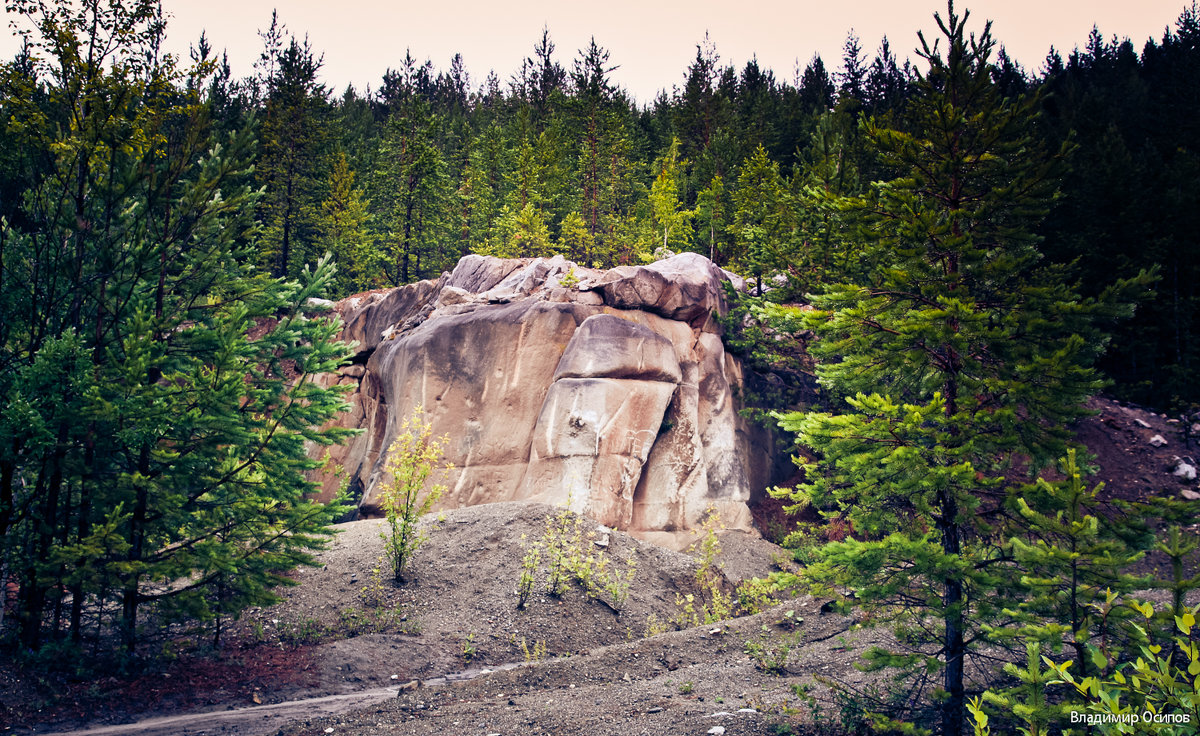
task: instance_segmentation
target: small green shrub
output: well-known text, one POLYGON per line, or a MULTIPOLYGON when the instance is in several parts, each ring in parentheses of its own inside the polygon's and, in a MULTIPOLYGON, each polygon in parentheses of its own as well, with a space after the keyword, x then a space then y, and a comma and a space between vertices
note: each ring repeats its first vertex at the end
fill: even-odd
POLYGON ((754 661, 757 668, 764 672, 776 675, 786 674, 789 655, 798 642, 799 634, 780 635, 771 631, 769 627, 764 625, 760 634, 756 639, 746 641, 744 647, 745 651, 754 661))
POLYGON ((614 564, 608 552, 595 544, 596 535, 595 531, 584 532, 585 519, 565 508, 547 520, 542 538, 526 544, 517 592, 519 609, 524 609, 536 587, 545 561, 545 593, 559 598, 573 582, 589 599, 598 600, 619 613, 628 597, 637 569, 633 549, 622 565, 614 564))
POLYGON ((438 468, 449 437, 433 438, 432 424, 425 419, 423 407, 417 406, 411 415, 403 420, 399 433, 390 448, 385 468, 388 478, 382 486, 380 500, 390 531, 380 534, 385 543, 385 554, 391 565, 394 582, 402 585, 406 568, 416 550, 427 538, 418 528, 420 517, 428 512, 447 488, 443 485, 433 485, 422 499, 421 494, 430 475, 438 468))
POLYGON ((700 589, 699 594, 676 594, 677 613, 670 621, 676 628, 683 629, 723 621, 733 617, 736 611, 736 604, 733 596, 726 592, 726 583, 718 561, 722 550, 718 534, 723 527, 718 513, 711 505, 706 511, 701 524, 701 539, 692 546, 700 561, 694 578, 700 589))
POLYGON ((383 580, 383 570, 387 561, 382 555, 377 562, 369 571, 367 580, 358 591, 358 596, 364 607, 373 608, 383 607, 388 601, 388 592, 383 580))
POLYGON ((545 658, 547 651, 545 640, 537 640, 531 648, 523 636, 519 644, 521 649, 526 663, 535 663, 540 661, 545 658))
POLYGON ((975 736, 989 736, 992 732, 984 703, 1000 707, 1003 713, 1026 725, 1019 732, 1033 736, 1044 736, 1052 732, 1042 704, 1046 701, 1043 685, 1066 685, 1075 691, 1069 695, 1081 699, 1058 715, 1061 720, 1087 727, 1098 726, 1098 732, 1107 734, 1150 733, 1178 736, 1200 733, 1200 643, 1195 632, 1200 614, 1200 606, 1185 608, 1174 619, 1174 635, 1152 637, 1156 615, 1153 604, 1135 601, 1127 604, 1145 619, 1146 627, 1136 627, 1142 641, 1133 660, 1115 664, 1098 648, 1092 648, 1093 670, 1104 674, 1077 678, 1071 671, 1075 661, 1057 663, 1041 654, 1037 645, 1030 645, 1030 661, 1025 670, 1015 671, 1026 683, 1035 675, 1038 686, 1030 697, 1019 700, 986 692, 968 704, 975 736))
POLYGON ((573 267, 569 268, 559 279, 559 285, 565 288, 570 289, 576 287, 580 282, 580 278, 575 272, 573 267))
POLYGON ((329 629, 314 618, 304 618, 296 622, 281 624, 278 629, 278 636, 281 643, 291 646, 298 646, 318 643, 329 634, 329 629))
POLYGON ((644 636, 648 638, 660 634, 665 633, 670 628, 667 622, 661 621, 656 614, 652 613, 647 616, 644 636))

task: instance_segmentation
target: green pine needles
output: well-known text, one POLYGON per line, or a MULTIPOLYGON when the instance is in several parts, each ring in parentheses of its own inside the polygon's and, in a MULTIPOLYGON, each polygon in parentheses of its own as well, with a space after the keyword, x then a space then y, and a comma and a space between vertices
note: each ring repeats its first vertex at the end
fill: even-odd
POLYGON ((806 325, 820 338, 809 346, 819 362, 816 374, 831 400, 830 411, 785 414, 779 423, 818 459, 805 462, 806 482, 788 496, 796 506, 811 504, 828 516, 849 520, 855 535, 825 547, 808 575, 830 589, 849 589, 875 622, 893 624, 900 648, 868 652, 867 664, 941 673, 939 731, 947 736, 961 734, 965 725, 968 658, 1007 617, 1022 589, 1008 548, 1009 498, 1023 479, 1065 451, 1065 422, 1083 415, 1082 401, 1103 385, 1091 365, 1106 342, 1098 327, 1103 319, 1130 313, 1128 293, 1146 281, 1122 282, 1095 300, 1080 299, 1057 270, 1042 266, 1034 229, 1054 197, 1059 162, 1068 151, 1046 151, 1032 136, 1036 98, 1004 99, 992 79, 990 27, 971 35, 951 4, 946 17, 936 16, 945 46, 922 39, 921 55, 930 67, 917 81, 917 94, 896 128, 868 119, 863 126, 882 163, 896 178, 873 184, 866 195, 841 203, 850 221, 856 223, 861 259, 870 269, 858 283, 833 284, 814 294, 806 325))
MULTIPOLYGON (((295 271, 296 281, 264 277, 252 265, 262 240, 254 209, 261 195, 252 188, 254 129, 218 130, 201 95, 214 68, 203 62, 184 73, 172 56, 160 53, 162 9, 153 1, 133 3, 11 3, 33 27, 27 65, 40 81, 34 93, 3 97, 8 145, 39 159, 22 180, 21 217, 0 226, 0 484, 0 575, 19 584, 14 635, 23 650, 37 652, 44 644, 135 653, 146 634, 171 621, 212 623, 212 643, 219 646, 223 623, 248 606, 268 604, 296 566, 311 563, 342 507, 317 503, 305 473, 318 467, 305 445, 338 443, 352 431, 327 426, 345 406, 342 392, 317 380, 347 359, 347 346, 336 339, 341 327, 313 306, 335 275, 329 259, 295 271), (69 109, 71 124, 50 122, 69 109)), ((10 86, 15 70, 6 66, 0 78, 10 86)))

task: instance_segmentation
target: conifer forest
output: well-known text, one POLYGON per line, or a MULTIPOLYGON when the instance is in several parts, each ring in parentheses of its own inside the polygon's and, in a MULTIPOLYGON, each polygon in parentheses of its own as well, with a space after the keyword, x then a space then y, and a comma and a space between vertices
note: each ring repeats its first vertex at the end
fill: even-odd
MULTIPOLYGON (((1104 704, 1104 692, 1148 708, 1198 712, 1195 613, 1186 603, 1195 578, 1195 504, 1102 505, 1071 429, 1095 394, 1154 410, 1190 426, 1200 415, 1200 8, 1192 2, 1156 38, 1138 47, 1114 29, 1096 29, 1073 50, 1051 48, 1035 67, 1016 64, 985 20, 961 4, 930 9, 904 38, 846 38, 841 59, 812 58, 793 72, 727 64, 706 37, 674 87, 639 105, 611 79, 619 63, 597 38, 580 50, 558 48, 549 31, 534 29, 521 67, 471 78, 460 55, 438 63, 404 54, 371 84, 332 90, 322 79, 324 56, 281 12, 263 19, 261 53, 249 77, 235 76, 218 38, 196 38, 186 59, 161 51, 170 27, 160 0, 6 0, 24 35, 21 53, 0 63, 0 571, 2 655, 34 665, 58 657, 131 662, 147 653, 147 633, 182 622, 203 626, 215 643, 242 610, 271 602, 297 566, 311 565, 348 506, 314 501, 309 446, 338 444, 354 433, 330 422, 346 408, 344 388, 317 380, 352 356, 324 301, 439 277, 469 253, 516 259, 560 255, 587 269, 644 264, 694 251, 747 281, 723 325, 727 349, 772 379, 747 396, 758 419, 785 431, 802 472, 791 486, 770 491, 795 513, 786 536, 808 590, 838 595, 896 633, 897 646, 870 651, 865 662, 929 684, 925 720, 881 704, 872 722, 882 733, 1058 733, 1072 703, 1104 704), (1114 597, 1149 585, 1124 569, 1155 548, 1175 563, 1172 606, 1115 610, 1114 597), (972 691, 963 663, 991 646, 1020 649, 1007 686, 972 691), (1179 679, 1129 687, 1116 662, 1141 657, 1179 679), (816 382, 816 399, 799 402, 788 375, 816 382), (1045 696, 1048 681, 1078 683, 1078 694, 1045 696)), ((798 585, 782 572, 764 586, 798 585)))

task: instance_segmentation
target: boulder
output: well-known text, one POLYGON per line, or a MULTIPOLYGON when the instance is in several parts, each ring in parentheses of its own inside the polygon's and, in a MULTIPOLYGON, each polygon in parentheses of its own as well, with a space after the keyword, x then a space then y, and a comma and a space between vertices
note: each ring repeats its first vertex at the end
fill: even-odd
POLYGON ((602 377, 666 382, 677 385, 681 379, 680 365, 670 340, 637 323, 608 314, 598 314, 587 318, 575 332, 556 368, 554 379, 602 377))
POLYGON ((722 283, 729 280, 725 272, 703 256, 693 253, 683 253, 647 266, 627 266, 613 269, 599 279, 593 287, 602 290, 606 304, 623 309, 639 309, 671 319, 701 327, 713 312, 724 312, 726 307, 722 283))
POLYGON ((725 351, 712 315, 725 310, 724 284, 730 277, 702 256, 685 253, 648 266, 596 271, 580 268, 564 259, 501 259, 471 255, 438 279, 348 298, 334 307, 344 323, 343 338, 359 344, 353 364, 321 380, 352 386, 351 408, 337 423, 365 430, 342 448, 311 448, 314 458, 327 454, 331 462, 312 474, 327 499, 346 477, 364 515, 379 514, 378 495, 387 453, 402 420, 420 405, 437 435, 449 438, 444 457, 453 469, 431 480, 449 486, 437 506, 447 508, 494 502, 528 500, 570 505, 607 525, 678 547, 686 543, 708 508, 715 508, 728 528, 750 529, 749 501, 790 472, 790 461, 771 432, 739 414, 744 368, 725 351), (561 277, 571 271, 580 280, 577 287, 561 287, 561 277))
POLYGON ((369 355, 390 332, 422 314, 432 312, 434 301, 447 281, 445 277, 437 280, 427 280, 380 292, 375 292, 359 297, 352 297, 339 303, 337 310, 345 325, 342 334, 342 339, 356 344, 360 355, 369 355))

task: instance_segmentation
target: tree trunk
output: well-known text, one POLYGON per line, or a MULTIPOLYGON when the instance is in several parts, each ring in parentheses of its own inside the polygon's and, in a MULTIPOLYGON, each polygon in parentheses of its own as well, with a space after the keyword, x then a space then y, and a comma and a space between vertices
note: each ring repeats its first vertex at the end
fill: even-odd
MULTIPOLYGON (((149 459, 150 449, 148 445, 144 445, 141 450, 139 461, 140 484, 137 490, 136 502, 130 521, 130 548, 126 559, 132 563, 140 562, 143 557, 148 500, 148 489, 146 485, 146 479, 149 473, 149 459)), ((134 571, 125 582, 122 593, 121 646, 123 652, 127 657, 135 652, 137 640, 137 610, 140 603, 140 572, 134 571)))
MULTIPOLYGON (((945 578, 944 617, 944 655, 946 664, 943 684, 947 697, 942 707, 942 736, 962 736, 965 717, 964 675, 965 643, 963 603, 963 580, 956 574, 945 578)), ((954 489, 947 488, 940 492, 938 526, 941 534, 943 553, 956 557, 961 554, 960 528, 957 517, 959 511, 954 489)), ((948 356, 949 372, 944 387, 946 404, 945 416, 951 424, 957 411, 957 380, 958 356, 951 349, 948 356)), ((952 268, 957 269, 957 260, 952 260, 952 268)))

